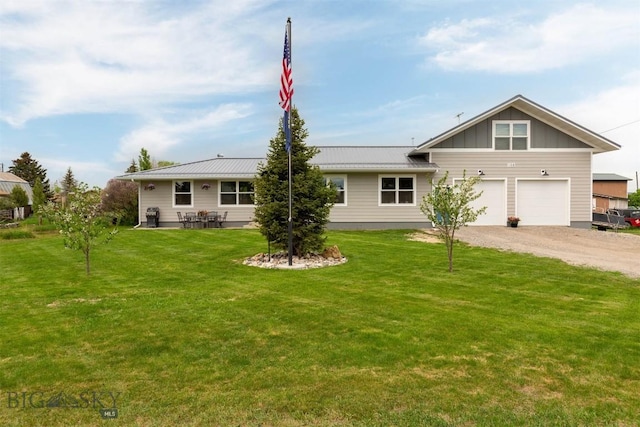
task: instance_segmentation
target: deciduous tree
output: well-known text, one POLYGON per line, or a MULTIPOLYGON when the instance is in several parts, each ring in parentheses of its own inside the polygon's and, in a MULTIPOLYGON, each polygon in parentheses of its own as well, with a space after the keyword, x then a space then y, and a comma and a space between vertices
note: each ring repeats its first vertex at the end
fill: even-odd
POLYGON ((106 188, 102 192, 101 196, 102 200, 103 210, 112 216, 118 218, 120 224, 127 225, 135 225, 138 221, 138 185, 133 182, 127 181, 122 181, 113 179, 108 181, 106 188))
POLYGON ((469 204, 479 198, 483 192, 476 193, 474 187, 481 180, 479 176, 467 177, 465 170, 462 180, 449 185, 448 180, 448 170, 443 177, 439 179, 437 183, 432 183, 432 191, 423 198, 420 209, 432 223, 445 243, 449 262, 449 272, 453 272, 453 249, 455 232, 461 227, 473 222, 486 211, 486 207, 475 210, 469 204))
POLYGON ((109 242, 117 232, 117 228, 109 229, 110 221, 103 213, 100 196, 100 190, 97 186, 90 190, 86 183, 79 183, 74 192, 69 195, 66 206, 52 203, 46 204, 41 210, 43 214, 58 226, 63 237, 65 247, 75 250, 80 250, 84 255, 87 276, 90 274, 90 256, 93 248, 99 244, 109 242))

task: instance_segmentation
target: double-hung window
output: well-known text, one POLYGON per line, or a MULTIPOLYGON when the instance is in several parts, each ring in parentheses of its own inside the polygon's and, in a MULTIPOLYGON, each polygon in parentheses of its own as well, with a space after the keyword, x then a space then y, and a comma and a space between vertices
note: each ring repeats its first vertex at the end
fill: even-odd
POLYGON ((192 181, 174 181, 173 192, 173 207, 193 207, 193 195, 192 193, 193 185, 192 181))
POLYGON ((514 121, 509 121, 497 120, 493 122, 493 130, 494 150, 527 150, 529 145, 530 133, 530 121, 526 120, 514 121))
POLYGON ((347 205, 347 199, 346 180, 347 182, 346 176, 332 175, 328 175, 324 177, 326 186, 333 185, 337 192, 336 198, 334 202, 335 205, 347 205))
POLYGON ((252 205, 254 202, 254 189, 252 181, 220 181, 220 205, 252 205))
POLYGON ((405 204, 415 205, 415 175, 402 175, 398 176, 379 176, 379 204, 382 205, 407 205, 405 204))

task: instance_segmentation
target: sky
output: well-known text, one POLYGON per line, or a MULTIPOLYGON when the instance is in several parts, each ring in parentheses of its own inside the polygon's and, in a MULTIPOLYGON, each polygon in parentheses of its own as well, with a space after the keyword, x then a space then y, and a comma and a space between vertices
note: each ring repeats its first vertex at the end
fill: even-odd
POLYGON ((123 174, 144 146, 155 161, 191 162, 216 157, 265 157, 270 139, 276 135, 283 110, 277 105, 286 18, 292 19, 292 65, 295 94, 293 100, 310 133, 306 145, 417 145, 519 94, 621 145, 621 150, 594 155, 593 172, 615 173, 630 178, 629 191, 637 190, 636 173, 640 171, 640 3, 635 0, 581 1, 540 0, 528 2, 461 0, 290 0, 112 1, 0 0, 0 161, 6 171, 25 150, 46 169, 50 182, 60 181, 69 167, 77 180, 103 188, 112 177, 123 174))

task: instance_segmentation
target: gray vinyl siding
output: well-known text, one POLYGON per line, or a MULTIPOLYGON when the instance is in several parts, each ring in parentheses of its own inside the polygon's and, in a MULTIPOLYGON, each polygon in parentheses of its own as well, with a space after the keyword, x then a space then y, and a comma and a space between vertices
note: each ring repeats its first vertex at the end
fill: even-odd
POLYGON ((216 211, 221 215, 228 211, 227 221, 232 222, 252 222, 254 209, 252 205, 224 205, 220 206, 218 202, 219 190, 218 181, 214 180, 194 180, 192 193, 193 207, 173 207, 173 181, 154 181, 155 190, 144 190, 145 185, 149 183, 145 181, 141 182, 140 201, 139 207, 140 219, 142 223, 146 222, 146 211, 148 207, 160 207, 160 223, 177 223, 178 219, 177 212, 195 212, 203 210, 212 211, 216 211), (202 189, 201 186, 205 182, 211 185, 208 190, 202 189))
POLYGON ((434 180, 441 178, 447 170, 451 179, 461 177, 465 168, 468 175, 475 175, 478 169, 482 169, 485 174, 485 178, 507 178, 507 210, 509 215, 514 214, 516 201, 515 186, 516 178, 524 178, 541 179, 540 170, 545 169, 549 174, 548 179, 570 179, 570 222, 578 222, 591 221, 591 153, 582 151, 570 152, 565 151, 551 152, 511 151, 472 152, 466 153, 462 150, 454 152, 440 152, 435 149, 432 153, 432 161, 441 166, 440 171, 435 175, 434 180), (507 167, 508 163, 516 166, 507 167))
MULTIPOLYGON (((330 214, 330 221, 336 223, 399 223, 425 223, 427 220, 420 210, 420 204, 423 196, 430 192, 430 180, 426 173, 387 172, 382 175, 389 176, 408 175, 415 176, 416 189, 415 198, 415 206, 396 205, 392 206, 379 206, 378 186, 379 173, 357 173, 341 174, 347 176, 347 206, 334 206, 330 214)), ((202 210, 223 212, 228 211, 228 222, 249 222, 253 220, 254 206, 218 206, 218 182, 213 180, 205 180, 212 185, 209 190, 205 190, 200 187, 206 181, 194 181, 193 189, 194 205, 190 208, 173 208, 172 189, 173 181, 154 181, 155 189, 151 191, 143 189, 148 182, 141 182, 140 201, 140 219, 142 223, 146 222, 145 212, 148 207, 160 207, 160 224, 177 223, 178 219, 177 212, 196 212, 202 210)))
POLYGON ((379 186, 378 181, 380 174, 376 173, 347 173, 347 206, 334 206, 330 214, 330 221, 336 223, 411 223, 428 221, 421 212, 419 207, 423 196, 430 192, 430 182, 426 173, 386 172, 381 175, 388 176, 410 175, 415 176, 416 194, 415 206, 394 205, 390 206, 379 206, 379 186))
POLYGON ((529 120, 531 124, 530 132, 532 149, 551 148, 591 148, 586 144, 532 117, 513 107, 510 107, 453 136, 434 146, 433 149, 453 148, 476 149, 492 149, 492 122, 495 120, 529 120))

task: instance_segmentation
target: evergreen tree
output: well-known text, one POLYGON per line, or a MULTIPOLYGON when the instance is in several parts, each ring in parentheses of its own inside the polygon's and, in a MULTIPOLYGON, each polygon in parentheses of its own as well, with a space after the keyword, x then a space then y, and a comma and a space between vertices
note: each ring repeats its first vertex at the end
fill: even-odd
MULTIPOLYGON (((326 185, 319 167, 308 163, 318 152, 318 148, 305 146, 304 141, 308 135, 304 120, 300 118, 297 109, 291 108, 291 149, 292 195, 293 255, 302 256, 322 249, 325 239, 323 235, 330 211, 336 198, 336 189, 326 185)), ((286 150, 286 139, 281 120, 277 135, 270 142, 266 163, 260 165, 254 184, 256 206, 254 216, 259 225, 260 231, 276 248, 288 250, 288 154, 286 150)))
POLYGON ((132 160, 130 165, 125 172, 128 173, 133 173, 138 171, 138 168, 134 158, 132 160))
POLYGON ((69 167, 62 180, 62 193, 66 195, 73 192, 77 188, 78 183, 70 167, 69 167))
POLYGON ((33 188, 33 196, 32 211, 38 214, 38 221, 41 226, 42 223, 42 216, 39 212, 46 202, 46 197, 44 193, 42 184, 40 178, 38 177, 33 188))
POLYGON ((141 148, 139 157, 138 158, 138 162, 139 170, 142 171, 152 169, 153 167, 152 161, 150 156, 148 152, 145 148, 141 148))
POLYGON ((40 178, 42 187, 46 197, 49 198, 53 196, 46 174, 47 171, 40 166, 38 162, 31 157, 30 153, 24 151, 18 159, 12 161, 13 165, 9 167, 9 172, 10 172, 28 182, 33 189, 37 178, 40 178))

